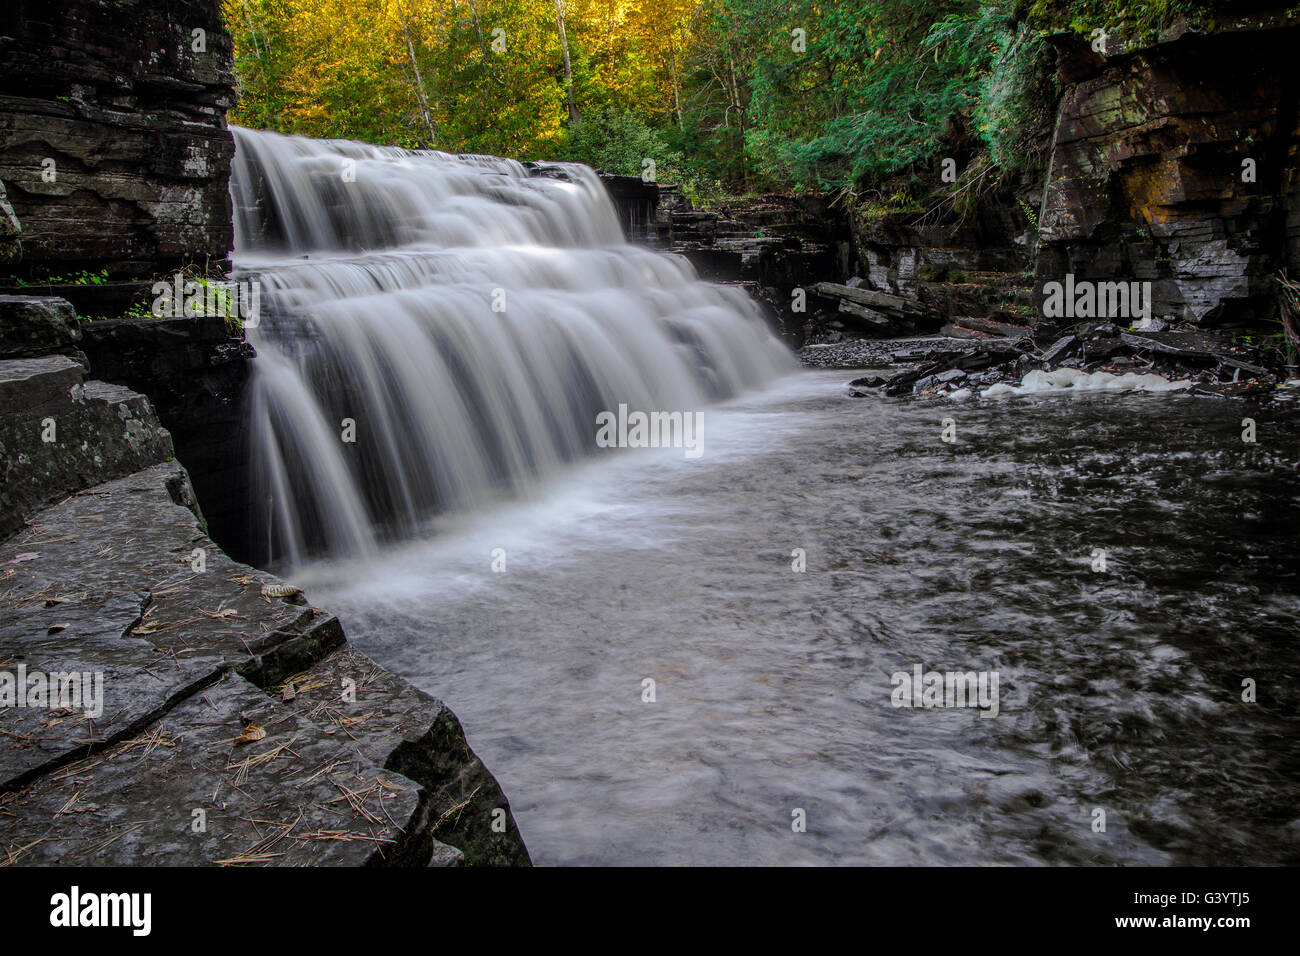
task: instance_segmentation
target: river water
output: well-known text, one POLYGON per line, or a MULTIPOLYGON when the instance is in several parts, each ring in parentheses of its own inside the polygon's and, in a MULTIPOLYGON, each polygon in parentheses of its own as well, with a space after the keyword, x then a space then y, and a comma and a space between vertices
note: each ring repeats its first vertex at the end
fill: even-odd
POLYGON ((452 706, 472 745, 502 784, 537 864, 1271 864, 1300 862, 1297 624, 1300 620, 1300 434, 1294 411, 1174 394, 1043 395, 963 404, 848 397, 849 372, 802 371, 705 411, 704 454, 688 460, 679 449, 607 449, 552 476, 527 497, 436 519, 411 539, 368 559, 306 565, 294 577, 340 616, 354 645, 452 706), (892 674, 921 669, 997 675, 998 716, 962 707, 894 707, 892 674), (1242 417, 1257 419, 1258 443, 1242 442, 1242 417), (953 418, 957 441, 943 442, 941 419, 953 418))

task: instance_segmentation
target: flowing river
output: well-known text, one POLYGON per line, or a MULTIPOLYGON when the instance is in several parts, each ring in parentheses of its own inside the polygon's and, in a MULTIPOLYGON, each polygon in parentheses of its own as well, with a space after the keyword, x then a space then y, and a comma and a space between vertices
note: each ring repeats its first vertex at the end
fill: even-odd
POLYGON ((449 704, 508 796, 534 861, 544 864, 1300 864, 1297 635, 1300 631, 1300 429, 1288 402, 1262 407, 1177 394, 1048 394, 958 403, 849 397, 850 372, 801 372, 741 291, 700 283, 686 263, 623 243, 608 198, 590 170, 296 139, 238 129, 234 183, 238 274, 261 282, 265 321, 248 331, 259 353, 251 429, 257 493, 248 510, 261 562, 284 572, 341 617, 354 645, 449 704), (600 448, 595 416, 622 406, 695 415, 697 448, 600 448), (966 674, 984 696, 904 694, 903 678, 966 674), (1246 416, 1256 418, 1258 442, 1241 439, 1246 416))
POLYGON ((1296 634, 1300 634, 1300 481, 1294 413, 1258 416, 1261 442, 1241 443, 1242 405, 1181 395, 1047 396, 965 406, 847 398, 844 372, 806 372, 708 413, 705 454, 695 461, 669 450, 625 450, 574 469, 533 499, 449 523, 367 565, 322 565, 303 573, 317 599, 340 614, 357 646, 454 706, 474 747, 503 783, 535 861, 544 864, 1181 864, 1296 863, 1299 843, 1296 634), (1001 712, 991 720, 970 709, 894 707, 891 674, 931 669, 998 673, 1001 712), (941 442, 941 417, 955 419, 958 442, 941 442), (806 571, 793 571, 793 549, 805 549, 806 571), (1256 702, 1242 701, 1246 678, 1256 681, 1256 702), (806 811, 806 832, 793 832, 795 809, 806 811), (491 570, 495 548, 506 554, 505 572, 491 570), (655 680, 655 702, 643 701, 644 679, 655 680))

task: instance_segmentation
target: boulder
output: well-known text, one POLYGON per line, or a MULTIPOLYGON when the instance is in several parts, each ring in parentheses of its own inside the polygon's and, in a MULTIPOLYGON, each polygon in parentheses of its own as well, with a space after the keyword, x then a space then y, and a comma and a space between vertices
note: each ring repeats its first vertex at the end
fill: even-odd
POLYGON ((67 300, 55 297, 16 295, 0 295, 0 358, 26 358, 76 351, 81 338, 81 333, 75 311, 67 300))

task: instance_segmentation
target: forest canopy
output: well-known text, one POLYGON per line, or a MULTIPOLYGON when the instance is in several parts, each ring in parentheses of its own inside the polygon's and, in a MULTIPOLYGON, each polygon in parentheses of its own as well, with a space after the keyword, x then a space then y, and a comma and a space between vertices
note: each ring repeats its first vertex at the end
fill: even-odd
POLYGON ((957 147, 979 158, 979 168, 1017 171, 1044 163, 1056 88, 1049 33, 1068 31, 1133 47, 1151 41, 1182 19, 1201 26, 1235 7, 1231 0, 782 0, 224 0, 225 22, 235 40, 240 99, 231 121, 283 132, 530 159, 575 159, 613 173, 640 174, 652 158, 657 178, 705 195, 771 189, 836 191, 915 173, 957 147))

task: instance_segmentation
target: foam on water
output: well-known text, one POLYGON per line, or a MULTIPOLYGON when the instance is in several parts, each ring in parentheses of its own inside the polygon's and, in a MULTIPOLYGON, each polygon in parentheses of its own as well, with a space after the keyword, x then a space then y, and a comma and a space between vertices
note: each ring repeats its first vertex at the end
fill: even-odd
MULTIPOLYGON (((988 398, 1072 391, 1147 392, 1164 392, 1185 390, 1191 386, 1190 380, 1172 381, 1156 374, 1125 373, 1118 375, 1100 371, 1091 373, 1069 368, 1061 368, 1053 371, 1034 370, 1026 374, 1018 386, 999 382, 980 393, 980 397, 988 398)), ((949 397, 959 400, 970 397, 969 390, 960 390, 949 397)))

